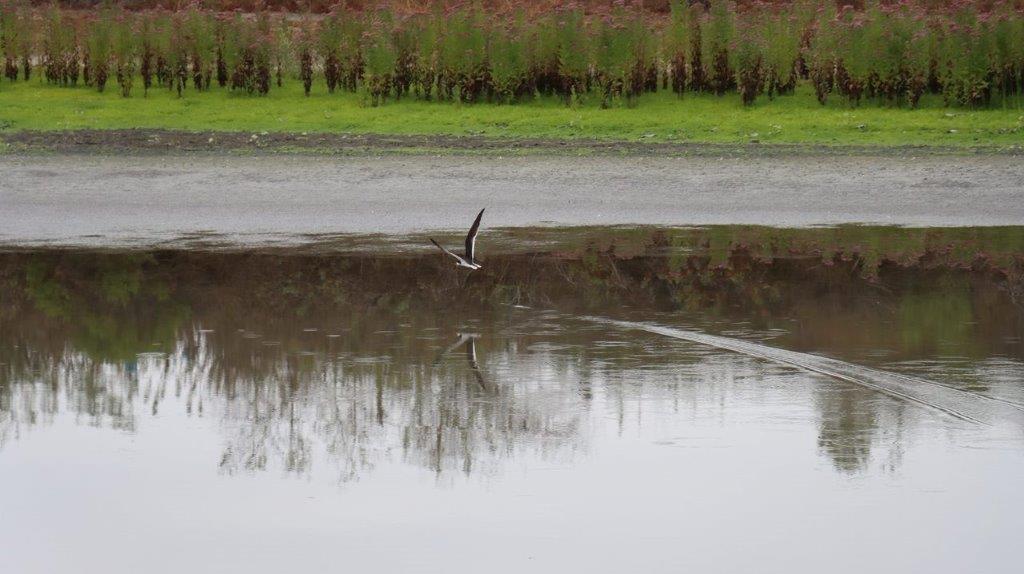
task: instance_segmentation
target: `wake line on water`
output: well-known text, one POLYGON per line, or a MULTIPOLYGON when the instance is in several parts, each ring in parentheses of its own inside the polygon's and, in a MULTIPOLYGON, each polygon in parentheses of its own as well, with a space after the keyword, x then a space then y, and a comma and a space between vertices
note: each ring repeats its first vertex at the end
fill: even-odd
POLYGON ((867 388, 935 410, 972 423, 992 426, 1003 421, 1021 422, 1024 412, 1024 405, 1001 399, 977 394, 925 379, 873 369, 830 358, 782 349, 742 340, 640 322, 625 321, 593 316, 579 317, 591 322, 644 331, 735 352, 831 377, 867 388))

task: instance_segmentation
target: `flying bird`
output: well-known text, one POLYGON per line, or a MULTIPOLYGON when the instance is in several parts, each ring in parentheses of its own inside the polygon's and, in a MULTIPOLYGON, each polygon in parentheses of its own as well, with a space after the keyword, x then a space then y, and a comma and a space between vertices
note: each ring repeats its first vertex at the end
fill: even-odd
POLYGON ((442 251, 456 260, 456 266, 473 270, 481 269, 482 265, 475 258, 475 244, 480 224, 484 209, 481 209, 473 223, 465 239, 465 252, 464 256, 460 256, 437 243, 432 237, 430 241, 442 251))

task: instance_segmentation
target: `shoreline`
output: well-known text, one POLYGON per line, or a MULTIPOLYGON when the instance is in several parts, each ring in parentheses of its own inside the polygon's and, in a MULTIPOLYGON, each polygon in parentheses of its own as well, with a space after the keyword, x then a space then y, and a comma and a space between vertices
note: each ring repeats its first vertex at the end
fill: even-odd
POLYGON ((837 156, 910 158, 925 156, 1024 156, 1024 145, 948 146, 926 145, 889 145, 769 143, 655 142, 585 138, 571 139, 432 134, 406 135, 362 133, 319 133, 231 131, 208 130, 198 131, 141 128, 137 129, 100 129, 0 131, 0 155, 60 153, 90 155, 164 155, 187 154, 356 156, 389 155, 550 156, 730 157, 798 157, 837 156))
POLYGON ((464 230, 480 207, 487 207, 486 228, 753 225, 790 228, 851 224, 923 227, 1019 226, 1024 220, 1024 162, 1005 156, 886 158, 832 156, 766 158, 597 156, 588 157, 416 155, 353 156, 182 154, 0 155, 0 242, 161 243, 186 237, 202 241, 259 243, 356 234, 389 235, 441 230, 464 230))

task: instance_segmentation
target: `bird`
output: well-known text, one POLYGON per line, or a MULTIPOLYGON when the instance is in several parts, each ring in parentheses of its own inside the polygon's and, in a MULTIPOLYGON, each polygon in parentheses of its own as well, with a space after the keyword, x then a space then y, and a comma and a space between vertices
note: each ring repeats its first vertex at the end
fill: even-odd
POLYGON ((464 345, 466 346, 466 356, 470 367, 478 383, 482 389, 487 390, 488 386, 483 376, 477 360, 475 342, 479 335, 474 333, 459 333, 459 338, 436 356, 432 364, 433 368, 439 365, 444 357, 453 351, 464 345))
POLYGON ((475 258, 475 244, 482 216, 486 208, 480 210, 467 235, 465 241, 465 252, 464 256, 458 255, 442 246, 431 237, 430 241, 443 252, 456 260, 455 266, 472 270, 479 270, 483 266, 475 258))
POLYGON ((435 367, 441 363, 445 356, 470 341, 474 340, 478 335, 474 333, 462 333, 458 333, 459 338, 454 342, 439 353, 435 358, 431 365, 435 367))
POLYGON ((476 337, 474 337, 469 339, 466 349, 467 349, 467 359, 478 383, 482 389, 487 390, 487 385, 477 361, 475 343, 476 337))

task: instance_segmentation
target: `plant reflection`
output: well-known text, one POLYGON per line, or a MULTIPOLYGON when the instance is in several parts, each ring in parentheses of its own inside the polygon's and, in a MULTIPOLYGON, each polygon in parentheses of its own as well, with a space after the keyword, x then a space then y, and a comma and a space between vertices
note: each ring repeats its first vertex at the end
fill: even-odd
MULTIPOLYGON (((967 357, 1024 359, 1024 319, 1007 286, 1008 272, 947 266, 879 261, 876 274, 859 275, 865 260, 824 254, 767 259, 738 244, 715 266, 704 251, 681 257, 671 238, 655 232, 636 255, 617 255, 614 247, 586 247, 573 253, 490 256, 489 270, 462 279, 434 258, 162 252, 144 254, 43 251, 0 254, 0 446, 67 412, 82 424, 135 432, 148 417, 189 417, 216 420, 224 438, 218 468, 226 474, 272 470, 304 475, 320 464, 344 480, 355 480, 383 461, 400 460, 442 476, 454 473, 494 473, 507 461, 529 456, 569 462, 589 444, 594 425, 610 414, 622 429, 630 419, 641 425, 644 409, 698 412, 732 400, 727 394, 713 399, 698 389, 731 389, 751 375, 730 371, 721 379, 705 354, 578 324, 557 313, 517 311, 510 305, 524 303, 571 312, 590 310, 627 317, 697 320, 710 330, 742 321, 752 332, 780 332, 772 344, 863 359, 882 349, 888 360, 914 360, 949 351, 967 357)), ((814 392, 819 449, 839 472, 857 473, 869 464, 880 441, 906 425, 903 408, 862 389, 831 385, 814 392)), ((887 464, 898 465, 901 451, 891 448, 887 464)))

